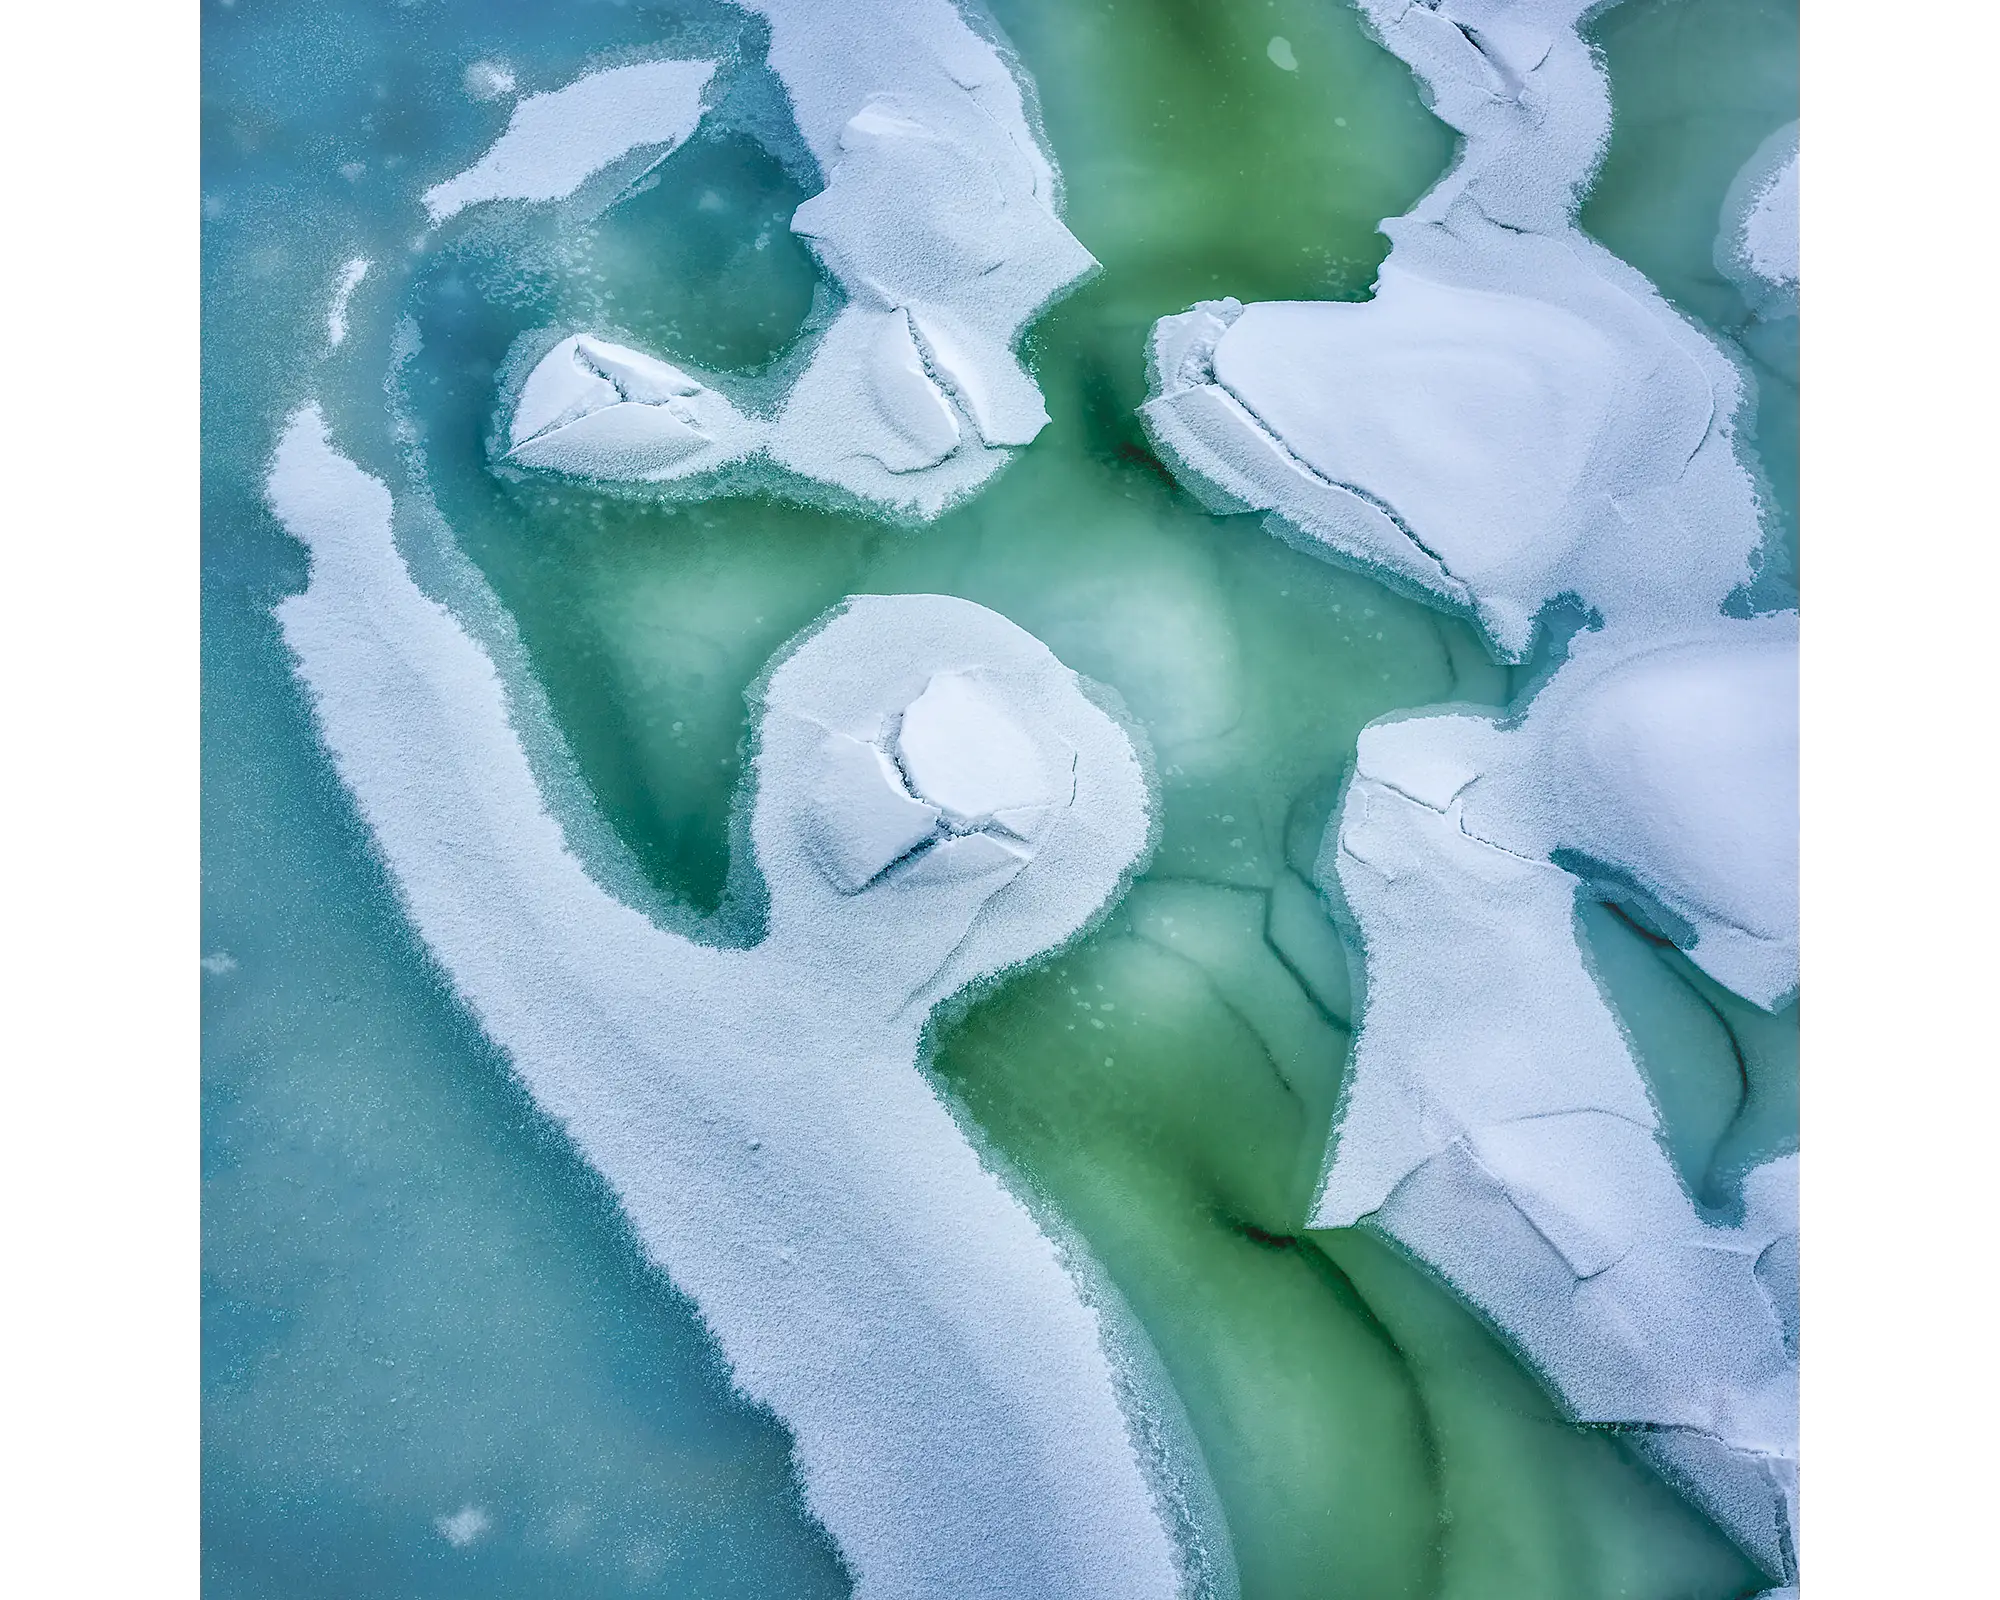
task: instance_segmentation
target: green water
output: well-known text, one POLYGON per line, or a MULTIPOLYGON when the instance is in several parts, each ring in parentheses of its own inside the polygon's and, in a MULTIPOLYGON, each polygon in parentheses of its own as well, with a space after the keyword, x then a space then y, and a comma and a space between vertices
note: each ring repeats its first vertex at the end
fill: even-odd
MULTIPOLYGON (((790 1484, 781 1429, 733 1401, 689 1309, 642 1267, 606 1198, 529 1109, 421 962, 329 773, 319 766, 262 608, 301 581, 299 558, 254 506, 254 469, 297 385, 281 354, 309 339, 335 264, 357 246, 384 256, 324 389, 351 449, 393 477, 381 377, 398 315, 422 337, 399 381, 439 509, 506 609, 592 799, 657 893, 700 915, 723 904, 752 683, 776 648, 848 592, 960 594, 1007 615, 1126 702, 1158 763, 1163 834, 1148 873, 1091 938, 986 997, 935 1037, 933 1071, 970 1131, 1056 1225, 1081 1235, 1146 1329, 1187 1408, 1229 1521, 1245 1595, 1722 1599, 1760 1587, 1748 1563, 1608 1436, 1570 1428, 1474 1317, 1367 1235, 1300 1233, 1353 1021, 1347 960, 1306 879, 1359 728, 1386 712, 1453 700, 1503 705, 1519 686, 1462 627, 1279 543, 1253 519, 1204 516, 1150 456, 1136 422, 1148 328, 1198 298, 1364 297, 1385 248, 1375 222, 1408 207, 1450 161, 1450 134, 1420 108, 1410 75, 1338 5, 1005 0, 992 9, 1030 71, 1065 184, 1066 221, 1104 268, 1036 325, 1027 344, 1053 423, 974 501, 921 531, 758 497, 678 507, 491 474, 484 455, 499 367, 519 334, 574 323, 700 364, 749 372, 784 358, 818 275, 782 222, 812 183, 796 152, 711 129, 585 229, 548 218, 410 255, 409 172, 479 148, 483 116, 450 98, 465 61, 497 52, 558 82, 586 48, 665 37, 674 8, 467 8, 430 17, 356 4, 347 98, 308 115, 269 90, 213 136, 224 152, 256 139, 211 284, 211 360, 236 379, 211 422, 210 523, 209 942, 241 963, 210 983, 211 1319, 209 1546, 221 1593, 827 1593, 845 1581, 790 1484), (528 1507, 464 1552, 443 1546, 429 1520, 467 1503, 528 1507), (336 178, 343 128, 377 116, 363 179, 336 178), (326 192, 281 226, 282 198, 307 170, 326 192)), ((1585 908, 1584 929, 1649 1067, 1691 1183, 1721 1206, 1744 1162, 1784 1142, 1797 1077, 1783 1038, 1606 912, 1585 908)))

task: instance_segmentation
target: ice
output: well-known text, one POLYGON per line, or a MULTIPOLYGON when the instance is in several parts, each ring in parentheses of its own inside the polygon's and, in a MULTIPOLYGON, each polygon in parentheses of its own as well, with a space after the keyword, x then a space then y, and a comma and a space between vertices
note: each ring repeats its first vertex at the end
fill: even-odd
MULTIPOLYGON (((435 225, 473 204, 507 198, 541 203, 563 199, 576 192, 592 175, 634 150, 655 146, 674 147, 689 137, 702 117, 702 94, 717 64, 703 61, 648 61, 589 74, 560 89, 518 100, 503 134, 471 168, 425 191, 422 200, 435 225)), ((477 63, 466 76, 469 91, 480 97, 500 97, 512 90, 512 76, 502 68, 483 71, 477 63)))
POLYGON ((865 369, 869 391, 879 416, 896 442, 877 456, 891 472, 908 472, 938 464, 958 444, 959 430, 953 411, 925 370, 905 313, 892 312, 876 321, 865 369))
POLYGON ((1800 275, 1800 230, 1799 127, 1795 121, 1776 131, 1761 143, 1737 174, 1723 202, 1714 252, 1717 267, 1738 285, 1757 316, 1770 320, 1797 312, 1800 275))
POLYGON ((531 370, 521 388, 509 422, 507 459, 518 465, 613 480, 660 482, 689 477, 728 465, 757 449, 769 435, 767 425, 742 413, 721 394, 677 367, 621 345, 576 335, 558 342, 531 370))
POLYGON ((826 868, 843 892, 854 892, 868 885, 892 864, 937 835, 941 816, 937 807, 911 796, 895 764, 879 745, 834 732, 825 743, 822 781, 813 799, 816 831, 826 868))
POLYGON ((449 1515, 442 1515, 435 1519, 435 1525, 439 1533, 452 1547, 461 1549, 470 1546, 491 1529, 491 1516, 482 1508, 468 1504, 457 1512, 449 1515))
MULTIPOLYGON (((1096 264, 1057 217, 1055 175, 1008 65, 947 0, 766 0, 754 6, 771 24, 770 59, 825 182, 797 211, 791 224, 839 287, 844 301, 771 420, 745 423, 751 453, 786 473, 911 518, 929 518, 970 493, 1049 421, 1040 392, 1012 348, 1028 322, 1096 264)), ((515 456, 520 464, 583 475, 660 482, 694 476, 737 456, 680 458, 621 432, 619 450, 542 449, 515 456)))
POLYGON ((1501 659, 1521 660, 1547 602, 1568 593, 1611 622, 1710 615, 1751 577, 1761 534, 1754 483, 1735 453, 1735 420, 1745 395, 1735 367, 1638 274, 1575 229, 1571 213, 1609 125, 1602 79, 1572 27, 1581 6, 1550 0, 1506 8, 1447 0, 1437 10, 1375 2, 1361 7, 1388 43, 1429 79, 1439 114, 1467 135, 1456 167, 1409 215, 1383 223, 1393 245, 1370 301, 1200 305, 1155 327, 1144 421, 1163 458, 1216 510, 1260 510, 1330 555, 1420 587, 1449 608, 1471 612, 1501 659))
MULTIPOLYGON (((1359 0, 1370 26, 1421 78, 1436 113, 1464 136, 1454 168, 1409 214, 1383 223, 1392 247, 1368 302, 1202 303, 1155 326, 1142 418, 1163 460, 1213 511, 1264 511, 1277 531, 1471 616, 1500 660, 1524 660, 1553 601, 1567 599, 1587 615, 1552 675, 1512 719, 1455 713, 1388 720, 1368 729, 1317 875, 1362 947, 1364 1010, 1313 1220, 1321 1227, 1371 1222, 1447 1278, 1504 1331, 1579 1419, 1635 1429, 1642 1448, 1779 1579, 1796 1575, 1796 1167, 1777 1163, 1746 1178, 1740 1223, 1709 1218, 1681 1184, 1626 1037, 1586 964, 1574 926, 1579 893, 1615 896, 1736 993, 1771 1008, 1798 986, 1797 614, 1740 616, 1765 530, 1736 429, 1746 390, 1729 355, 1573 222, 1611 126, 1607 83, 1577 29, 1585 0, 1359 0)), ((1747 274, 1796 279, 1796 130, 1788 152, 1768 142, 1733 190, 1722 239, 1747 274)))
POLYGON ((491 100, 505 98, 515 93, 518 83, 512 68, 503 61, 482 59, 469 64, 463 75, 463 83, 467 94, 475 100, 491 100))
POLYGON ((1044 809, 1053 799, 1033 741, 974 678, 953 671, 936 675, 903 714, 896 747, 916 793, 938 806, 953 823, 974 828, 999 814, 1044 809))
POLYGON ((1502 772, 1488 773, 1464 801, 1466 831, 1525 854, 1574 856, 1607 865, 1687 932, 1679 938, 1694 961, 1727 987, 1767 1009, 1781 1003, 1798 985, 1798 630, 1795 612, 1661 632, 1635 644, 1612 632, 1580 634, 1567 663, 1534 700, 1510 741, 1531 747, 1502 772))
MULTIPOLYGON (((1696 1209, 1658 1135, 1658 1116, 1617 1019, 1584 964, 1574 928, 1579 877, 1546 859, 1545 840, 1522 836, 1505 796, 1562 780, 1568 755, 1537 718, 1585 717, 1606 679, 1586 655, 1559 672, 1517 728, 1466 715, 1418 717, 1366 729, 1349 793, 1319 871, 1357 933, 1367 961, 1367 999, 1314 1225, 1336 1228, 1369 1219, 1442 1274, 1510 1336, 1579 1420, 1638 1428, 1641 1447, 1776 1575, 1789 1571, 1795 1528, 1783 1481, 1797 1461, 1795 1292, 1785 1270, 1796 1249, 1796 1161, 1787 1157, 1747 1176, 1740 1224, 1720 1225, 1696 1209)), ((1758 821, 1721 803, 1739 779, 1726 765, 1675 774, 1716 825, 1756 829, 1758 821)), ((1717 623, 1717 637, 1681 643, 1684 653, 1783 652, 1776 622, 1717 623)), ((1623 782, 1643 795, 1649 775, 1641 764, 1623 782)))
POLYGON ((266 485, 273 511, 311 551, 309 586, 278 609, 323 738, 421 937, 478 1023, 618 1196, 645 1251, 699 1307, 743 1391, 790 1427, 808 1504, 840 1547, 860 1596, 1173 1596, 1182 1571, 1135 1434, 1157 1440, 1161 1424, 1129 1381, 1104 1314, 1085 1298, 1057 1247, 979 1158, 917 1066, 925 1027, 938 1001, 1069 939, 1119 892, 1149 842, 1147 780, 1129 738, 1041 644, 998 615, 958 598, 853 597, 776 664, 762 692, 748 837, 768 892, 768 936, 751 950, 710 947, 667 932, 593 882, 543 803, 493 662, 448 611, 419 591, 395 546, 390 491, 336 451, 311 406, 286 428, 266 485), (955 795, 1021 794, 1022 744, 1040 772, 1065 775, 1031 844, 984 830, 953 836, 866 884, 826 850, 831 837, 884 850, 918 817, 876 758, 899 716, 955 677, 1010 726, 999 784, 942 729, 936 781, 955 795))
POLYGON ((336 282, 327 318, 328 348, 336 349, 345 342, 348 330, 348 309, 352 296, 369 271, 372 264, 367 258, 356 257, 346 261, 336 282))

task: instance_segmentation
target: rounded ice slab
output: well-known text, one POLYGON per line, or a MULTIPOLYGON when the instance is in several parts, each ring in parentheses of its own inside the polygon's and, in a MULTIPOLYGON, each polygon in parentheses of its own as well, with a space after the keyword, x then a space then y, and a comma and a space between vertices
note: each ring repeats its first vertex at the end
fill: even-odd
POLYGON ((1075 762, 1075 752, 1048 735, 1039 744, 973 674, 950 672, 934 676, 913 703, 885 721, 884 731, 866 741, 847 733, 829 733, 823 752, 824 776, 814 804, 814 825, 827 872, 844 892, 858 892, 894 868, 898 882, 1017 871, 1031 858, 1054 798, 1046 773, 1053 758, 1067 771, 1075 762))
MULTIPOLYGON (((856 597, 775 667, 763 693, 750 837, 769 892, 768 938, 752 950, 720 950, 662 931, 594 882, 545 808, 492 662, 449 612, 419 591, 394 545, 389 491, 334 451, 311 408, 286 430, 266 487, 276 515, 312 552, 310 585, 279 609, 324 738, 428 948, 536 1098, 617 1193, 645 1250, 699 1306, 741 1388, 791 1428, 808 1503, 839 1545, 862 1597, 1172 1596, 1183 1570, 1125 1412, 1105 1328, 1048 1238, 979 1159, 917 1067, 922 1031, 937 1000, 1067 939, 1117 893, 1148 840, 1147 784, 1130 740, 1040 643, 988 610, 944 596, 856 597), (988 870, 886 876, 853 891, 831 881, 820 849, 830 737, 866 746, 901 712, 926 782, 951 804, 1019 798, 1029 778, 1053 796, 1031 856, 988 870)), ((1208 1568, 1227 1591, 1226 1535, 1217 1530, 1208 1568)))
POLYGON ((1606 866, 1660 911, 1694 962, 1727 987, 1767 1009, 1783 1002, 1799 983, 1799 638, 1796 612, 1667 632, 1637 645, 1608 634, 1579 635, 1569 660, 1533 701, 1513 738, 1527 746, 1505 770, 1492 772, 1465 800, 1465 827, 1514 849, 1606 866))
POLYGON ((574 194, 591 176, 636 149, 658 146, 669 149, 685 141, 700 122, 703 92, 717 67, 713 61, 651 61, 590 74, 558 90, 527 97, 516 104, 504 133, 471 168, 425 191, 422 199, 433 223, 441 223, 470 205, 493 200, 556 201, 574 194))
POLYGON ((723 467, 762 445, 767 430, 702 381, 645 353, 583 335, 560 340, 527 376, 508 424, 506 458, 520 465, 585 477, 633 481, 667 481, 723 467))

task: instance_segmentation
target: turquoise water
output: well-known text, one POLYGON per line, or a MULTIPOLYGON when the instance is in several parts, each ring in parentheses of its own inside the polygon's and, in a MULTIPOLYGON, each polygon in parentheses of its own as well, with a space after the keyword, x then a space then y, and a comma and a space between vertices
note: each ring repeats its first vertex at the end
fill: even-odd
MULTIPOLYGON (((1406 73, 1336 5, 1004 2, 993 10, 1034 76, 1074 230, 1105 268, 1037 324, 1027 346, 1054 421, 976 500, 923 531, 762 497, 675 507, 487 470, 495 375, 519 334, 571 322, 698 363, 752 374, 782 360, 824 290, 783 221, 816 180, 795 144, 770 130, 756 34, 723 6, 271 4, 205 10, 204 997, 204 1567, 216 1595, 822 1593, 847 1587, 837 1556, 802 1508, 780 1425, 737 1400, 693 1309, 643 1263, 609 1196, 526 1101, 427 964, 315 739, 268 609, 304 583, 303 556, 260 509, 257 484, 280 417, 316 392, 361 460, 406 488, 419 461, 439 511, 503 610, 632 892, 723 937, 754 936, 754 905, 732 906, 728 816, 741 781, 747 688, 782 641, 851 591, 944 591, 999 609, 1125 700, 1158 759, 1164 834, 1146 877, 1096 935, 938 1030, 932 1069, 970 1132, 1054 1224, 1081 1235, 1134 1310, 1186 1404, 1230 1523, 1246 1596, 1734 1597, 1759 1586, 1749 1564, 1607 1436, 1569 1428, 1477 1320, 1370 1236, 1299 1231, 1353 1022, 1345 957, 1305 881, 1358 729, 1384 712, 1451 700, 1503 705, 1520 687, 1459 625, 1280 544, 1253 519, 1204 516, 1150 457, 1135 418, 1149 324, 1200 297, 1364 297, 1385 246, 1374 223, 1412 203, 1452 153, 1406 73), (690 52, 735 44, 728 99, 700 136, 602 217, 459 226, 419 253, 418 191, 473 158, 507 114, 462 92, 466 65, 496 57, 541 89, 618 50, 678 43, 690 52), (332 277, 349 255, 373 256, 342 352, 319 363, 332 277), (389 355, 401 318, 421 344, 400 368, 389 355), (391 408, 416 428, 417 454, 398 451, 391 408)), ((1582 923, 1658 1088, 1690 1186, 1724 1210, 1743 1164, 1795 1134, 1796 1046, 1605 911, 1585 907, 1582 923)), ((1721 154, 1649 179, 1681 129, 1668 117, 1621 132, 1606 168, 1626 211, 1585 220, 1699 315, 1735 326, 1630 240, 1673 242, 1730 179, 1721 154)), ((1633 90, 1701 112, 1699 75, 1633 90)))

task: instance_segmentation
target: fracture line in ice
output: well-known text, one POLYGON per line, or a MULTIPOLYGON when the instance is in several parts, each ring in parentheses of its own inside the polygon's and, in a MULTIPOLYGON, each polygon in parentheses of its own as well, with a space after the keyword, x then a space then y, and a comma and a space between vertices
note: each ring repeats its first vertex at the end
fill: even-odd
MULTIPOLYGON (((311 551, 310 584, 278 612, 325 741, 430 951, 536 1097, 616 1190, 646 1250, 698 1305, 744 1391, 791 1427, 808 1502, 841 1547, 862 1597, 1175 1595, 1202 1558, 1176 1549, 1126 1415, 1106 1331, 1051 1242, 978 1157, 918 1069, 920 1034, 936 1001, 1064 941, 1115 895, 1149 838, 1147 783, 1128 738, 1044 647, 1000 616, 939 596, 854 597, 775 667, 763 690, 750 835, 769 893, 769 937, 751 950, 713 949, 661 930, 593 883, 542 802, 491 660, 447 611, 420 591, 394 544, 390 491, 336 451, 314 406, 289 423, 266 483, 273 511, 311 551)), ((1207 1568, 1228 1593, 1227 1556, 1208 1551, 1207 1568)))
MULTIPOLYGON (((617 348, 586 335, 560 341, 527 378, 506 428, 517 464, 585 476, 650 483, 680 482, 749 459, 908 515, 930 518, 991 475, 1048 422, 1041 394, 1012 348, 1025 324, 1096 264, 1057 218, 1055 172, 1028 120, 1019 85, 992 44, 975 34, 949 0, 760 0, 771 29, 769 63, 785 86, 800 132, 824 174, 823 188, 798 208, 791 223, 841 289, 845 301, 773 418, 749 417, 705 379, 680 396, 697 401, 725 438, 669 399, 647 399, 608 387, 579 399, 561 434, 522 450, 546 425, 528 390, 565 383, 578 348, 617 348)), ((678 373, 666 359, 621 349, 621 357, 678 373)))
MULTIPOLYGON (((1798 984, 1796 614, 1729 620, 1722 608, 1751 579, 1761 534, 1758 500, 1734 434, 1745 386, 1728 357, 1632 268, 1578 232, 1573 216, 1611 127, 1607 82, 1578 30, 1583 0, 1358 0, 1368 24, 1422 79, 1436 113, 1464 135, 1454 168, 1410 213, 1382 224, 1393 245, 1369 302, 1205 303, 1159 323, 1150 342, 1146 428, 1182 481, 1217 512, 1258 510, 1325 549, 1472 616, 1500 658, 1521 660, 1550 601, 1573 595, 1594 620, 1515 724, 1472 715, 1412 717, 1369 728, 1318 874, 1358 931, 1368 979, 1351 1073, 1313 1220, 1324 1227, 1370 1219, 1440 1271, 1505 1329, 1579 1418, 1628 1426, 1668 1473, 1776 1575, 1796 1573, 1796 1156, 1750 1174, 1740 1226, 1711 1225, 1678 1182, 1637 1064, 1576 943, 1574 902, 1586 879, 1637 901, 1717 980, 1770 1007, 1798 984)), ((1796 156, 1766 149, 1733 192, 1723 238, 1747 272, 1795 285, 1796 156)))
POLYGON ((498 200, 549 202, 572 196, 590 177, 634 150, 655 146, 668 150, 686 141, 701 120, 703 94, 717 63, 696 61, 649 61, 591 73, 560 89, 518 100, 502 135, 472 167, 427 190, 421 198, 435 225, 471 205, 498 200))

